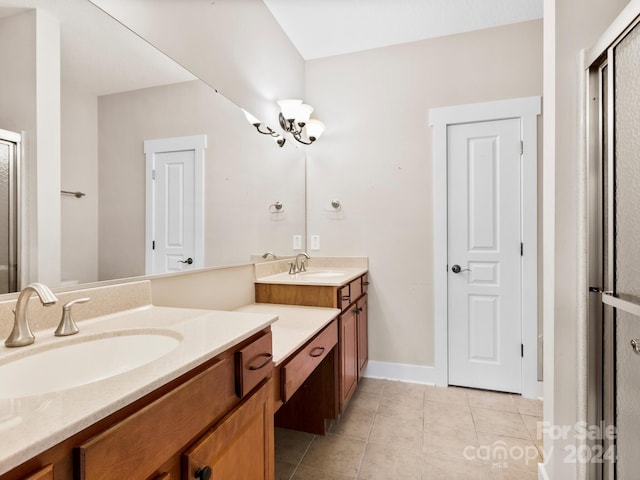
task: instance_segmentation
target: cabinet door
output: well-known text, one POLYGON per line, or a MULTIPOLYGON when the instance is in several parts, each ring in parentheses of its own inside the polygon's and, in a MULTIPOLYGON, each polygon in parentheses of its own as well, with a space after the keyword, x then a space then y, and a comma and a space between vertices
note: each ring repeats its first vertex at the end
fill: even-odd
POLYGON ((341 336, 340 340, 341 388, 341 412, 344 412, 347 403, 354 391, 357 382, 358 374, 357 343, 357 332, 356 305, 354 304, 344 313, 340 317, 341 336))
POLYGON ((365 294, 357 301, 357 337, 358 347, 357 351, 358 363, 358 380, 362 377, 368 361, 368 322, 367 299, 367 294, 365 294))
POLYGON ((273 387, 271 379, 199 440, 184 455, 184 479, 196 479, 205 478, 231 480, 274 480, 273 413, 273 387))

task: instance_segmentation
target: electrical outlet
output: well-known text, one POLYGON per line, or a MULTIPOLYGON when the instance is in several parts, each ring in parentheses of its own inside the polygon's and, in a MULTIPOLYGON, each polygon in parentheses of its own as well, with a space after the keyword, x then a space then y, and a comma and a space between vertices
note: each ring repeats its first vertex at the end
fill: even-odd
POLYGON ((300 235, 294 235, 293 238, 293 249, 296 250, 301 250, 302 248, 302 236, 300 235))
POLYGON ((313 250, 320 250, 320 236, 318 235, 312 235, 311 238, 311 245, 310 249, 313 250))

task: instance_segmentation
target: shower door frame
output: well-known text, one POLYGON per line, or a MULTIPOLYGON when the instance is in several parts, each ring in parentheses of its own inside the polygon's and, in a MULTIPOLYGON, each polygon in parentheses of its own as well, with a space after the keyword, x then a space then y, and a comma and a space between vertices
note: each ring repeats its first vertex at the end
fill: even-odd
MULTIPOLYGON (((586 402, 586 420, 589 425, 604 426, 615 425, 616 419, 615 349, 616 339, 614 307, 627 311, 640 308, 617 298, 614 293, 615 267, 614 231, 615 227, 615 124, 615 64, 614 49, 640 21, 640 1, 632 1, 609 27, 591 50, 584 52, 584 105, 582 117, 585 135, 584 200, 586 204, 586 222, 585 229, 587 252, 585 275, 585 306, 586 318, 585 333, 587 386, 584 393, 586 402)), ((585 472, 590 479, 612 480, 616 478, 615 462, 605 457, 602 463, 589 462, 585 472)), ((589 442, 592 451, 616 453, 615 438, 604 437, 589 442)))
POLYGON ((0 140, 7 143, 13 144, 13 152, 12 159, 9 166, 9 237, 8 267, 9 271, 9 292, 15 292, 20 290, 21 286, 21 243, 22 239, 21 230, 22 226, 21 215, 21 173, 23 153, 23 133, 18 133, 11 131, 0 129, 0 140))

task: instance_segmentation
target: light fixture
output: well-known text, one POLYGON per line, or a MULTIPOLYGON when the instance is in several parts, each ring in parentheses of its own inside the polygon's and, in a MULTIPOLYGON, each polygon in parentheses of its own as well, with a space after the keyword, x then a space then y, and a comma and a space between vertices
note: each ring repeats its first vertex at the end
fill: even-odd
POLYGON ((258 132, 265 135, 269 135, 274 138, 277 145, 281 148, 287 140, 278 133, 269 127, 264 125, 254 116, 249 112, 243 109, 242 110, 248 122, 254 126, 258 132), (267 129, 265 130, 261 130, 261 127, 267 129))
POLYGON ((310 119, 310 116, 313 111, 313 107, 304 103, 299 99, 284 99, 277 102, 280 107, 279 122, 283 130, 293 135, 294 139, 301 143, 308 145, 313 143, 321 136, 325 129, 325 125, 318 120, 310 119))

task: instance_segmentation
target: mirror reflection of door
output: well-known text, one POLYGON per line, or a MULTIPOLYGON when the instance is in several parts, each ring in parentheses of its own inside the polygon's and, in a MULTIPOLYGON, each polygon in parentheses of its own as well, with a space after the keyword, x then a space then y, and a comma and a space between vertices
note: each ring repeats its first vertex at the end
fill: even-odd
POLYGON ((10 131, 0 130, 0 293, 17 292, 18 281, 17 200, 18 190, 17 185, 20 149, 21 135, 10 131))
POLYGON ((146 274, 153 274, 174 272, 203 267, 204 237, 203 190, 204 151, 206 147, 206 135, 196 135, 194 136, 169 138, 145 141, 147 199, 146 216, 146 274))
POLYGON ((591 150, 591 175, 590 222, 595 227, 591 230, 589 264, 591 300, 589 317, 594 359, 590 380, 592 397, 592 422, 613 427, 616 435, 604 435, 600 440, 602 447, 602 471, 592 473, 606 479, 636 479, 640 470, 640 458, 637 454, 637 448, 640 443, 640 403, 637 396, 640 391, 640 208, 640 136, 640 85, 637 80, 640 69, 640 18, 632 25, 589 68, 590 87, 594 104, 591 108, 598 115, 593 115, 590 134, 599 141, 591 150))

